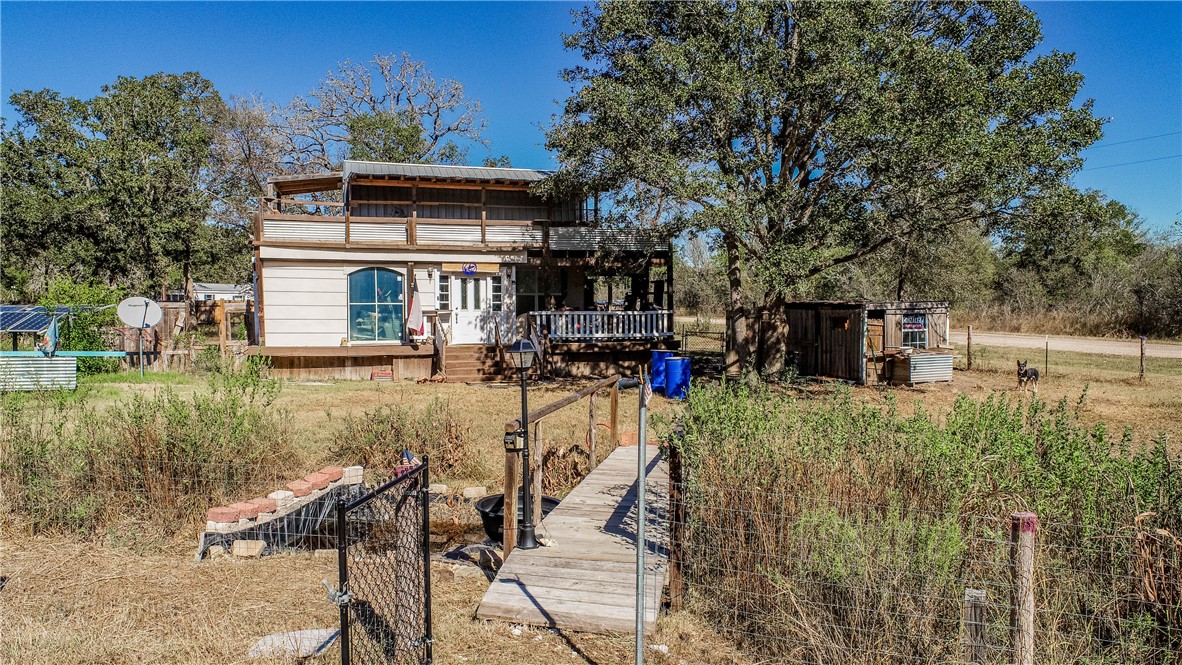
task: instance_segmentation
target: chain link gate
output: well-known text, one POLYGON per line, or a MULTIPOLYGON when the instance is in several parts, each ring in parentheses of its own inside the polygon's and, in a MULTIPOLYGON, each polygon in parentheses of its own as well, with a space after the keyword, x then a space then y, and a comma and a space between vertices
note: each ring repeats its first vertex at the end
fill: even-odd
POLYGON ((431 665, 432 655, 429 533, 429 502, 426 457, 421 464, 408 470, 404 469, 369 492, 348 502, 337 503, 338 590, 329 596, 340 608, 341 665, 431 665))

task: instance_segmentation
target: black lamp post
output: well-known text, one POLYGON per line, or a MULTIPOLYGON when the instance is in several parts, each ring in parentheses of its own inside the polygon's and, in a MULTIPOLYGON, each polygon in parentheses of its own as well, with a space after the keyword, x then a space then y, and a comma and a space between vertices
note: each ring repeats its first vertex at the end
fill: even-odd
POLYGON ((520 427, 515 434, 520 436, 522 441, 523 469, 523 519, 518 529, 518 540, 517 547, 521 549, 533 549, 538 547, 533 520, 533 505, 528 424, 527 374, 534 361, 536 354, 536 347, 527 339, 518 339, 507 352, 514 366, 521 371, 521 410, 520 427))

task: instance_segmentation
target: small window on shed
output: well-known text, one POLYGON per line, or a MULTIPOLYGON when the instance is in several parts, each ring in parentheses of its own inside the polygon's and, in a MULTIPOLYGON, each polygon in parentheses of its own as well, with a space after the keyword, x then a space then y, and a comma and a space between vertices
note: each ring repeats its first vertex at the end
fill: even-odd
POLYGON ((923 349, 928 347, 926 314, 904 314, 902 318, 902 346, 918 349, 923 349))
POLYGON ((850 318, 846 315, 841 317, 832 317, 831 320, 832 329, 837 330, 849 330, 850 324, 850 318))

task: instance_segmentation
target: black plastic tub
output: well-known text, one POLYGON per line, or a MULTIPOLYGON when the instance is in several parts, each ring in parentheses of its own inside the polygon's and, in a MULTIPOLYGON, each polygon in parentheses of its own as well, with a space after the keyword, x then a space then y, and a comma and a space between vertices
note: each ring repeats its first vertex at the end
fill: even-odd
MULTIPOLYGON (((489 538, 499 543, 503 542, 504 498, 504 494, 494 494, 483 497, 473 505, 481 518, 484 529, 489 538)), ((541 513, 543 518, 559 505, 559 500, 550 496, 542 496, 541 501, 541 513)), ((523 495, 519 491, 518 500, 518 524, 524 520, 523 500, 523 495)))

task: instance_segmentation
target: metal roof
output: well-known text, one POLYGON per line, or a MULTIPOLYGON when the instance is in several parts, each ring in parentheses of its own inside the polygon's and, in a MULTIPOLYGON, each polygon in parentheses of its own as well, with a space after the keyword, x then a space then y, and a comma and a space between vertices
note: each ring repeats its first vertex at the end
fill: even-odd
POLYGON ((48 311, 44 306, 20 305, 0 305, 0 332, 13 333, 36 333, 48 328, 53 318, 69 313, 69 308, 62 306, 48 311))
POLYGON ((346 160, 343 167, 344 178, 348 179, 352 175, 394 176, 412 179, 474 180, 484 181, 505 181, 525 183, 540 181, 550 176, 554 171, 520 168, 484 167, 378 162, 346 160))
POLYGON ((200 283, 194 282, 194 291, 198 291, 224 293, 240 293, 248 291, 252 288, 250 284, 208 283, 200 283))

